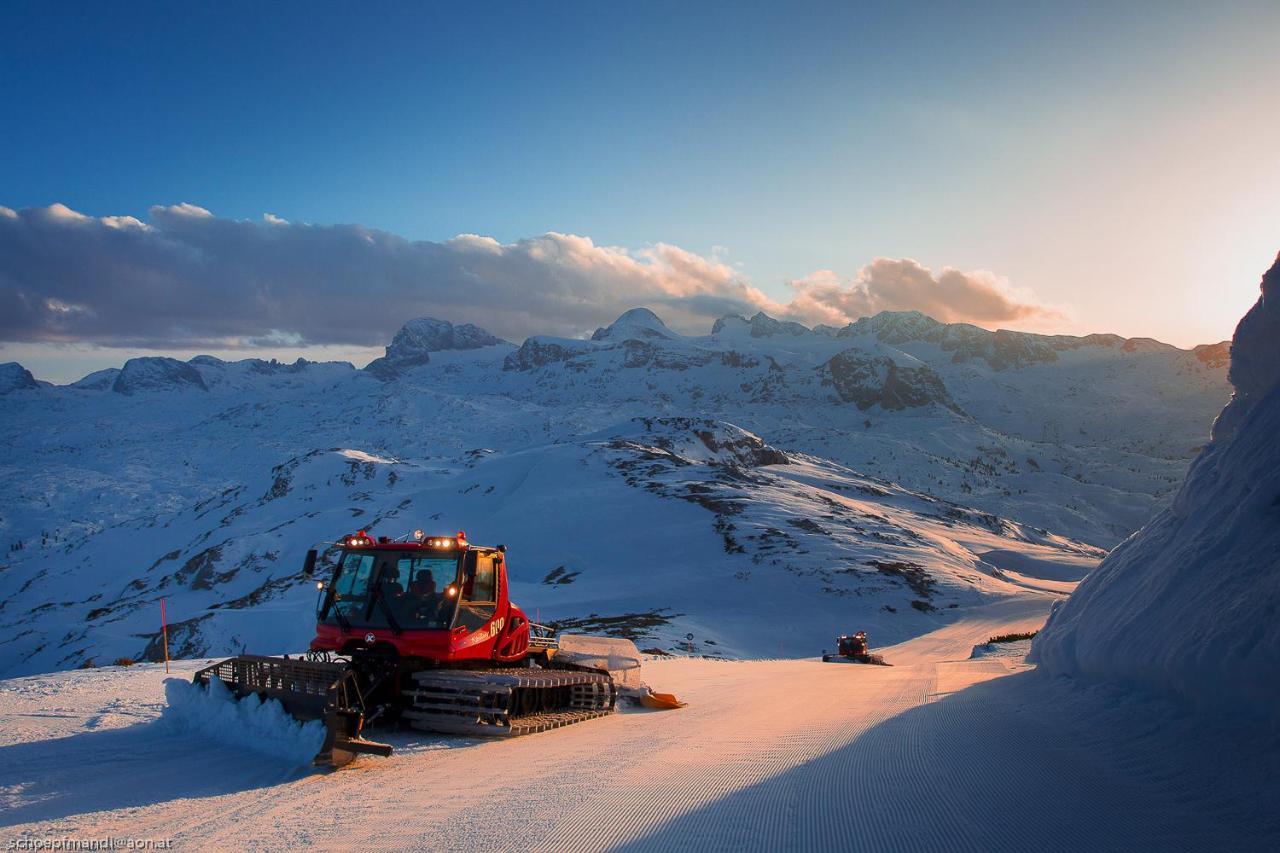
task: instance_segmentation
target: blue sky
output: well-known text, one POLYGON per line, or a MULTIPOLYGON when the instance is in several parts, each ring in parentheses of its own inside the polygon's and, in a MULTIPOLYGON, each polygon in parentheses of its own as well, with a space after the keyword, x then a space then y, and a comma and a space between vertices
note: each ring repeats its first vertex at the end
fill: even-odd
MULTIPOLYGON (((1280 5, 1155 3, 525 4, 7 4, 0 13, 0 87, 3 91, 0 204, 14 211, 60 204, 93 217, 130 215, 148 223, 152 206, 191 203, 227 220, 261 220, 266 212, 295 223, 356 224, 414 241, 440 242, 459 234, 489 235, 504 245, 555 231, 637 251, 663 243, 727 266, 776 305, 788 305, 794 290, 785 283, 825 270, 848 287, 874 258, 912 258, 931 270, 989 271, 1009 293, 1050 310, 988 325, 1148 335, 1185 345, 1228 337, 1280 243, 1276 37, 1280 32, 1280 5)), ((54 357, 48 337, 8 343, 28 363, 54 357)), ((121 346, 119 338, 68 335, 59 344, 121 346)), ((161 344, 134 334, 132 346, 175 346, 170 336, 161 344)))

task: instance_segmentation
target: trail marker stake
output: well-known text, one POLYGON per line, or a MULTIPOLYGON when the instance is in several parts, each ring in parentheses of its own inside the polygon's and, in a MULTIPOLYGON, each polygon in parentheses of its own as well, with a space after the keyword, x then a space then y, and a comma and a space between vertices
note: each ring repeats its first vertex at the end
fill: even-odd
POLYGON ((169 658, 167 632, 167 622, 165 610, 165 600, 162 596, 160 600, 161 610, 163 642, 166 675, 170 673, 169 664, 169 658))

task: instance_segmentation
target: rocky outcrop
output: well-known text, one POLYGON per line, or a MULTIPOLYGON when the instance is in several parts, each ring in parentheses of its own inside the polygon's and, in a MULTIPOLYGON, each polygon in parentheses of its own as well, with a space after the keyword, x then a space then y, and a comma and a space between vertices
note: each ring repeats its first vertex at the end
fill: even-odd
POLYGON ((430 363, 430 353, 452 350, 469 350, 500 344, 505 342, 473 324, 454 325, 448 321, 432 318, 419 318, 408 322, 396 333, 384 356, 375 360, 365 367, 366 371, 382 379, 392 379, 406 369, 430 363))
POLYGON ((940 377, 928 365, 903 366, 886 356, 876 356, 857 349, 851 349, 839 353, 819 368, 824 382, 833 385, 841 401, 854 403, 862 411, 877 405, 886 410, 894 411, 936 404, 960 413, 960 409, 952 399, 940 377))
POLYGON ((780 321, 762 312, 758 312, 750 320, 751 336, 757 338, 771 337, 777 335, 798 336, 808 334, 810 330, 806 327, 799 323, 787 321, 780 321))
POLYGON ((732 424, 708 418, 668 417, 633 418, 628 429, 619 430, 610 445, 616 449, 642 449, 647 447, 656 448, 682 464, 709 464, 743 468, 791 464, 786 454, 768 444, 758 436, 732 424))
MULTIPOLYGON (((964 323, 944 324, 916 311, 902 312, 883 312, 871 317, 865 317, 834 332, 837 337, 872 337, 882 343, 894 346, 915 342, 930 343, 951 354, 955 364, 980 359, 996 370, 1014 369, 1057 361, 1061 352, 1088 347, 1105 347, 1132 355, 1167 353, 1176 352, 1176 347, 1148 338, 1125 338, 1112 334, 1092 334, 1084 336, 1044 335, 1006 330, 992 331, 964 323)), ((1225 358, 1226 343, 1197 347, 1197 356, 1207 364, 1225 358)), ((815 327, 814 332, 831 335, 830 327, 815 327)))
POLYGON ((1192 352, 1195 358, 1207 367, 1215 369, 1228 366, 1230 362, 1231 346, 1230 340, 1214 344, 1199 345, 1193 348, 1192 352))
POLYGON ((300 357, 292 362, 281 362, 275 359, 268 360, 256 359, 247 359, 249 372, 261 375, 271 375, 296 374, 304 371, 314 363, 300 357))
POLYGON ((873 336, 885 344, 895 345, 912 341, 923 341, 938 342, 946 326, 918 311, 893 312, 885 311, 870 317, 863 317, 841 329, 837 334, 838 337, 846 337, 873 336))
POLYGON ((762 312, 758 312, 748 320, 740 315, 727 315, 716 320, 710 332, 713 336, 742 331, 754 338, 765 338, 779 335, 798 336, 808 334, 812 331, 808 327, 796 322, 778 320, 762 312))
POLYGON ((551 341, 534 337, 526 340, 519 348, 504 359, 503 371, 529 371, 548 364, 567 361, 583 351, 583 347, 575 347, 566 343, 551 341))
POLYGON ((128 360, 115 378, 111 391, 127 395, 142 392, 174 390, 193 390, 208 391, 207 385, 198 370, 190 364, 167 357, 141 357, 128 360))

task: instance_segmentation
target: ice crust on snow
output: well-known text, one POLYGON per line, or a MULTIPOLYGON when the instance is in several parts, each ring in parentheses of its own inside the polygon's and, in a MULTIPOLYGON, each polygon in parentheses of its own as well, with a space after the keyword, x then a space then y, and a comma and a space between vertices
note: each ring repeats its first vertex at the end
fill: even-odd
POLYGON ((224 684, 215 677, 206 688, 184 679, 170 678, 163 682, 167 704, 161 718, 164 723, 186 731, 206 736, 222 744, 232 744, 263 752, 296 764, 308 764, 322 746, 325 732, 323 723, 318 720, 300 722, 287 713, 278 700, 270 699, 264 702, 254 693, 238 701, 224 684))
POLYGON ((1033 645, 1032 658, 1050 672, 1139 685, 1160 693, 1177 695, 1216 710, 1225 709, 1276 721, 1280 698, 1280 473, 1280 256, 1262 280, 1262 296, 1238 326, 1231 352, 1231 373, 1237 392, 1215 425, 1212 441, 1194 462, 1172 506, 1112 552, 1053 615, 1033 645))

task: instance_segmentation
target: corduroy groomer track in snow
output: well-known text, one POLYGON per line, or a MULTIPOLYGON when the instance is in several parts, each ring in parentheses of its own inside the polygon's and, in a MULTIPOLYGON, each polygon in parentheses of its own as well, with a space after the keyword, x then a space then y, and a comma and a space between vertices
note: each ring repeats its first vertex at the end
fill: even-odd
MULTIPOLYGON (((566 729, 501 742, 395 733, 396 754, 387 759, 364 758, 335 773, 310 772, 305 747, 291 759, 217 741, 162 715, 164 667, 149 666, 40 676, 3 682, 3 830, 8 833, 143 834, 223 847, 295 845, 472 850, 764 850, 789 849, 844 850, 1207 849, 1223 821, 1233 821, 1236 849, 1263 849, 1280 836, 1274 816, 1249 812, 1248 802, 1206 795, 1185 764, 1189 750, 1176 712, 1159 703, 1067 688, 1020 663, 1025 644, 1006 655, 970 657, 974 647, 995 634, 1034 629, 1044 620, 1048 602, 1029 598, 976 608, 955 624, 883 651, 894 667, 826 666, 816 659, 736 662, 686 658, 645 662, 646 674, 690 701, 680 712, 627 712, 566 729)), ((1242 750, 1227 732, 1200 732, 1199 749, 1242 750)), ((1240 785, 1266 768, 1239 762, 1240 785)), ((198 665, 186 662, 172 677, 183 678, 198 665)))

